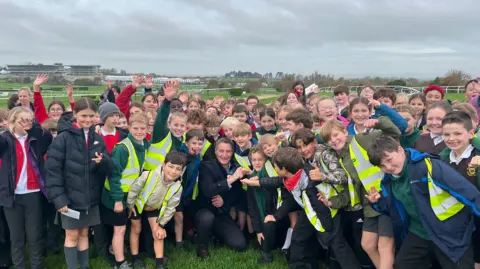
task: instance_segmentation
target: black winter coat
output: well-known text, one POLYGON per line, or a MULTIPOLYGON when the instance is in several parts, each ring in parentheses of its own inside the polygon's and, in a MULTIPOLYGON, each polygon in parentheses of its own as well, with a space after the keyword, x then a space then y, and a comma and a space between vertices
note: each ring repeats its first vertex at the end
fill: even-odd
MULTIPOLYGON (((213 160, 201 162, 199 170, 199 195, 194 203, 191 203, 199 209, 204 208, 209 210, 214 213, 221 214, 229 214, 229 212, 231 205, 238 195, 239 192, 242 191, 240 181, 235 181, 230 189, 227 180, 227 172, 215 157, 213 160), (220 195, 224 201, 224 205, 220 208, 217 208, 212 205, 211 199, 216 195, 220 195)), ((239 165, 232 164, 231 170, 234 171, 239 165)))
MULTIPOLYGON (((16 139, 13 134, 7 131, 0 135, 0 156, 2 163, 0 166, 0 206, 8 207, 12 207, 14 203, 14 192, 16 187, 17 169, 17 163, 15 139, 16 139)), ((41 128, 39 124, 34 121, 31 129, 27 131, 28 135, 28 154, 32 157, 35 164, 39 169, 42 178, 39 178, 41 187, 43 186, 45 177, 44 160, 44 156, 53 138, 50 132, 41 128)), ((43 187, 41 191, 46 191, 43 187)))
POLYGON ((110 176, 113 167, 113 163, 108 153, 102 137, 96 133, 93 125, 88 132, 88 150, 83 129, 76 128, 62 115, 58 125, 58 134, 48 150, 46 164, 46 185, 48 197, 57 209, 67 206, 72 209, 82 211, 88 211, 90 207, 99 204, 101 200, 101 195, 106 176, 110 176), (103 154, 102 161, 98 164, 91 159, 95 157, 95 153, 103 154))

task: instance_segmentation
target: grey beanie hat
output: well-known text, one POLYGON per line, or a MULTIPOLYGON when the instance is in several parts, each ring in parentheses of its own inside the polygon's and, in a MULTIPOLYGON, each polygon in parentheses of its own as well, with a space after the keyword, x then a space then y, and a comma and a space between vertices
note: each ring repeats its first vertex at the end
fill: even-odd
POLYGON ((99 108, 100 119, 104 122, 111 114, 116 113, 120 114, 120 111, 117 105, 113 103, 109 102, 105 102, 107 103, 102 104, 99 108))

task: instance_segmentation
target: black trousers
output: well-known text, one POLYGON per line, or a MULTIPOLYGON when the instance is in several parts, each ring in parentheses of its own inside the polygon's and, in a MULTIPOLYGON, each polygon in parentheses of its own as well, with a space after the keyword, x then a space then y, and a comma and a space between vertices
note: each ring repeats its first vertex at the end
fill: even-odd
POLYGON ((8 227, 3 210, 3 207, 0 207, 0 267, 8 267, 12 264, 11 260, 10 239, 9 231, 8 227))
POLYGON ((430 268, 432 259, 430 258, 434 255, 442 269, 471 269, 474 267, 473 250, 472 246, 469 247, 459 261, 455 263, 441 250, 431 241, 422 238, 411 233, 408 233, 402 244, 401 248, 395 259, 394 269, 417 269, 430 268))
POLYGON ((222 214, 215 214, 207 209, 201 209, 195 214, 194 225, 197 232, 197 241, 198 245, 207 246, 212 234, 223 243, 237 251, 244 251, 247 245, 245 237, 235 221, 230 216, 228 213, 222 214))
POLYGON ((354 252, 347 243, 341 228, 341 218, 338 213, 333 219, 333 230, 329 232, 320 232, 315 229, 308 219, 304 211, 301 211, 296 225, 293 231, 290 252, 290 257, 289 264, 290 268, 318 268, 317 254, 318 250, 318 242, 325 249, 330 248, 337 259, 341 267, 345 269, 361 269, 360 265, 355 256, 354 252))
POLYGON ((49 203, 47 199, 42 196, 43 213, 43 221, 42 225, 43 232, 42 237, 42 243, 45 248, 44 251, 44 255, 49 250, 55 252, 62 250, 63 241, 61 243, 61 238, 64 233, 61 226, 62 225, 54 224, 57 212, 53 204, 49 203))
POLYGON ((35 269, 43 269, 42 240, 43 221, 42 214, 42 204, 43 198, 41 192, 37 192, 27 194, 15 195, 15 201, 13 207, 9 208, 3 208, 10 232, 11 250, 12 260, 15 269, 26 269, 26 251, 25 238, 28 244, 30 256, 30 268, 35 269))

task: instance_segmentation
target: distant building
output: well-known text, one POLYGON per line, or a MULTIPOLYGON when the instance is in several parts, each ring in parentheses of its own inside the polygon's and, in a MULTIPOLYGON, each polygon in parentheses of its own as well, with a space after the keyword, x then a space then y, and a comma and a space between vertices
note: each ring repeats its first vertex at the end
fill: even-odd
POLYGON ((57 75, 61 75, 63 76, 65 72, 63 64, 46 65, 40 64, 26 64, 24 65, 6 65, 5 70, 12 76, 37 76, 38 74, 57 75))
POLYGON ((67 65, 69 66, 65 66, 66 71, 66 75, 72 76, 75 77, 92 77, 97 75, 100 71, 100 65, 67 65))

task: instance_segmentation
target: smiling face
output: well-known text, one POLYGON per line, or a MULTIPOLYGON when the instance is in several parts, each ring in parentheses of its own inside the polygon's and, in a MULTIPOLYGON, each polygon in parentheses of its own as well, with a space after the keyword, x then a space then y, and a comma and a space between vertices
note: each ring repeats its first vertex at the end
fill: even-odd
POLYGON ((231 145, 227 143, 221 143, 216 145, 216 149, 215 151, 217 159, 221 165, 228 165, 230 162, 232 158, 233 154, 233 149, 231 145))
POLYGON ((262 169, 264 165, 266 160, 264 155, 262 153, 258 152, 254 153, 252 153, 251 158, 251 162, 252 166, 255 171, 260 172, 262 169))
POLYGON ((360 125, 362 125, 370 118, 371 112, 369 108, 366 104, 362 103, 358 103, 354 105, 350 113, 351 118, 355 124, 360 125))
POLYGON ((147 132, 147 124, 144 122, 133 122, 128 128, 134 140, 138 141, 142 141, 145 139, 147 132))
POLYGON ((248 135, 238 135, 234 136, 234 140, 241 149, 245 149, 246 148, 250 145, 250 141, 252 137, 252 135, 250 134, 248 135))
POLYGON ((124 129, 128 128, 128 124, 126 118, 124 117, 120 117, 118 121, 116 127, 123 129, 124 129))
POLYGON ((317 103, 317 112, 320 119, 326 122, 327 121, 331 120, 336 119, 337 113, 337 109, 334 101, 330 99, 324 99, 326 100, 322 100, 317 103))
POLYGON ((279 144, 277 143, 267 143, 262 145, 262 150, 263 152, 267 157, 272 158, 273 154, 278 150, 279 146, 279 144))
POLYGON ((173 136, 178 138, 182 136, 186 130, 187 126, 187 119, 176 116, 172 116, 169 120, 168 123, 168 127, 170 130, 173 136))
POLYGON ((338 152, 340 152, 346 144, 348 136, 348 133, 346 129, 341 130, 334 128, 333 127, 331 134, 330 133, 330 138, 327 143, 331 148, 338 152))
POLYGON ((298 101, 297 97, 295 93, 290 93, 287 95, 286 104, 288 105, 292 105, 290 106, 297 104, 298 102, 298 101))
POLYGON ((407 127, 405 130, 405 134, 410 134, 414 129, 416 124, 416 120, 414 116, 407 112, 398 112, 399 115, 407 121, 407 127))
POLYGON ((409 104, 415 111, 416 112, 416 116, 418 117, 423 114, 424 111, 426 107, 425 103, 419 98, 415 98, 411 100, 409 104))
POLYGON ((190 110, 199 109, 200 107, 199 103, 193 101, 191 102, 190 102, 188 106, 188 110, 190 110))
POLYGON ((50 106, 48 113, 49 118, 55 120, 59 120, 60 117, 63 112, 64 112, 62 107, 58 104, 54 104, 50 106))
POLYGON ((400 175, 404 167, 405 157, 405 152, 401 146, 399 146, 397 150, 398 151, 389 152, 385 151, 381 161, 380 168, 384 173, 389 174, 400 175))
POLYGON ((21 106, 29 107, 30 105, 30 92, 28 90, 24 89, 23 89, 18 92, 18 94, 19 102, 23 105, 21 106))
POLYGON ((267 115, 264 115, 261 119, 260 123, 263 128, 268 131, 275 129, 275 122, 274 118, 271 117, 267 115))
POLYGON ((446 114, 445 110, 444 110, 440 108, 433 108, 428 111, 426 118, 426 125, 430 132, 437 135, 441 135, 443 132, 442 125, 442 121, 446 114))
POLYGON ((281 126, 282 130, 288 130, 288 124, 286 120, 286 115, 287 117, 288 112, 284 111, 280 111, 277 115, 277 121, 280 126, 281 126))
POLYGON ((425 95, 427 103, 427 106, 435 102, 440 101, 442 100, 442 96, 440 92, 436 90, 432 90, 428 91, 426 95, 425 95))
POLYGON ((474 135, 474 130, 467 130, 462 124, 458 123, 451 123, 443 125, 443 133, 444 141, 447 147, 459 154, 463 153, 463 151, 469 146, 470 142, 474 135))
POLYGON ((203 147, 204 141, 203 139, 200 139, 196 137, 194 137, 185 143, 186 147, 187 146, 189 153, 195 156, 199 154, 200 154, 201 151, 203 147))
POLYGON ((172 182, 178 179, 182 173, 183 171, 183 166, 181 165, 173 164, 169 162, 165 164, 162 164, 163 168, 164 176, 164 181, 167 182, 172 182))
POLYGON ((316 148, 318 144, 318 143, 315 139, 313 142, 306 145, 304 143, 301 139, 297 139, 295 142, 295 145, 302 158, 309 160, 313 159, 316 148))
POLYGON ((85 130, 89 129, 94 123, 95 119, 97 113, 94 111, 90 109, 85 109, 73 114, 74 115, 77 123, 79 127, 85 130))
POLYGON ((143 103, 146 109, 150 109, 155 110, 158 108, 158 105, 156 101, 154 96, 150 95, 147 95, 143 103))
POLYGON ((469 100, 474 97, 479 95, 479 94, 476 89, 477 83, 473 82, 471 83, 469 83, 466 89, 464 94, 467 100, 469 100))
POLYGON ((342 92, 335 95, 335 98, 339 104, 343 107, 347 105, 349 100, 348 95, 344 92, 342 92))

